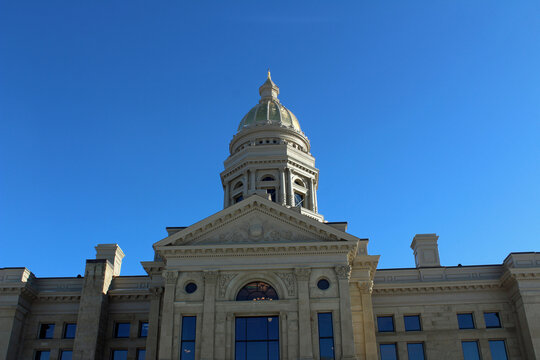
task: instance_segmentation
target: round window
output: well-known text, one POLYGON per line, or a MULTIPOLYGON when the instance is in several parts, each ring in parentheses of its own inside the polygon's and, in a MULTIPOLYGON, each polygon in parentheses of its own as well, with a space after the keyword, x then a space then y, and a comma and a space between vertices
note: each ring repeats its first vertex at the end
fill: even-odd
POLYGON ((197 285, 195 283, 191 282, 185 286, 185 291, 189 294, 194 293, 197 289, 197 285))
POLYGON ((330 286, 330 285, 329 281, 325 279, 322 279, 318 281, 317 285, 319 289, 323 290, 327 290, 330 286))

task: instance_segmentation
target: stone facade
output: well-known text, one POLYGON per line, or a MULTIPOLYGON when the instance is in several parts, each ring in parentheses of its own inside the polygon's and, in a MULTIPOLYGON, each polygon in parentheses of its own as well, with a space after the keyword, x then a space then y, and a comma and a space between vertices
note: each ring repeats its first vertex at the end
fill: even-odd
POLYGON ((368 241, 347 233, 345 222, 327 222, 317 209, 318 174, 307 137, 302 132, 296 117, 276 100, 280 90, 269 77, 260 89, 261 101, 244 118, 230 145, 230 153, 221 176, 224 192, 224 209, 188 227, 167 227, 168 236, 154 244, 154 260, 142 262, 147 276, 120 276, 123 252, 117 244, 96 245, 96 258, 87 260, 84 276, 69 278, 37 278, 26 268, 0 268, 0 359, 197 359, 204 360, 241 358, 240 319, 266 318, 277 321, 277 335, 264 343, 276 348, 269 358, 292 359, 391 359, 393 351, 401 359, 463 359, 462 342, 477 344, 482 360, 492 359, 494 345, 503 345, 509 359, 540 359, 540 253, 512 253, 499 265, 441 267, 435 234, 417 234, 411 243, 417 268, 401 269, 377 269, 379 256, 367 254, 368 241), (473 320, 466 330, 457 319, 460 315, 473 320), (265 291, 245 301, 242 291, 265 291), (407 352, 412 343, 422 354, 407 352), (184 330, 189 318, 193 335, 184 330), (493 326, 492 319, 499 319, 499 326, 493 326), (321 313, 332 323, 323 323, 321 313), (414 330, 407 321, 416 321, 414 330))

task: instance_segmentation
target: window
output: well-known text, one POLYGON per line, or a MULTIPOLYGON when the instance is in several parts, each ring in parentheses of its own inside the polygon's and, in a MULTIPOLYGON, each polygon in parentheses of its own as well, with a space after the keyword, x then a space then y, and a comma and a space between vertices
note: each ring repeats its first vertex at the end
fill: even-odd
POLYGON ((243 183, 241 182, 237 182, 239 183, 236 183, 233 189, 234 190, 241 188, 243 185, 243 183))
POLYGON ((186 293, 190 294, 194 293, 197 289, 197 285, 195 283, 191 282, 187 284, 186 283, 185 289, 186 293))
POLYGON ((320 360, 331 360, 335 359, 334 352, 333 326, 332 319, 332 313, 318 313, 318 322, 319 344, 320 360))
POLYGON ((115 324, 115 328, 114 337, 117 338, 129 338, 130 334, 130 323, 117 323, 115 324))
POLYGON ((276 202, 276 190, 273 188, 269 189, 266 189, 266 193, 270 195, 270 197, 271 201, 276 202))
POLYGON ((261 359, 270 360, 279 360, 279 320, 278 316, 266 316, 264 317, 239 317, 235 319, 235 360, 257 360, 261 359))
POLYGON ((63 338, 68 339, 73 339, 75 338, 76 330, 76 324, 74 323, 66 323, 64 327, 63 338))
POLYGON ((278 300, 278 296, 276 292, 272 286, 266 283, 262 282, 253 282, 244 286, 238 293, 236 299, 238 301, 245 301, 278 300))
POLYGON ((55 324, 42 324, 40 325, 39 334, 39 339, 52 339, 54 334, 54 332, 55 324))
POLYGON ((380 359, 383 360, 397 360, 397 354, 396 345, 395 343, 393 344, 380 344, 379 348, 380 352, 380 359))
POLYGON ((72 350, 61 350, 59 359, 62 360, 72 360, 72 354, 73 354, 72 350))
POLYGON ((408 360, 423 360, 425 359, 424 352, 424 347, 423 343, 408 343, 407 346, 408 360))
POLYGON ((464 360, 480 360, 480 356, 479 352, 478 343, 477 341, 463 341, 462 344, 462 348, 464 360))
POLYGON ((377 318, 377 322, 378 332, 395 332, 394 327, 393 316, 378 316, 377 318))
POLYGON ((294 193, 295 205, 297 207, 305 207, 304 201, 304 197, 303 195, 298 193, 294 193))
POLYGON ((420 315, 408 315, 404 316, 404 320, 405 328, 406 331, 421 331, 420 315))
POLYGON ((300 186, 305 187, 304 183, 299 179, 296 179, 294 182, 295 184, 300 186))
POLYGON ((137 349, 137 355, 136 359, 139 360, 145 360, 146 354, 146 350, 144 349, 137 349))
POLYGON ((507 352, 504 340, 490 340, 489 343, 490 350, 492 358, 492 360, 508 360, 507 352))
POLYGON ((39 350, 41 351, 36 351, 35 356, 35 360, 49 360, 50 358, 50 351, 48 350, 39 350))
POLYGON ((320 279, 317 283, 317 287, 321 290, 327 290, 330 286, 330 284, 328 280, 326 279, 320 279))
POLYGON ((271 176, 267 175, 263 177, 261 181, 272 181, 276 180, 271 176))
POLYGON ((149 326, 148 322, 140 322, 139 325, 139 337, 143 337, 143 338, 148 336, 148 326, 149 326))
POLYGON ((473 314, 471 313, 466 313, 462 314, 457 314, 459 329, 474 329, 475 327, 474 323, 473 314))
POLYGON ((196 327, 196 316, 183 316, 182 319, 181 349, 180 360, 195 360, 195 349, 196 327))
POLYGON ((111 359, 114 360, 127 360, 127 356, 128 352, 127 350, 112 350, 112 354, 111 359))
POLYGON ((484 316, 486 328, 500 328, 501 324, 500 320, 499 313, 495 312, 487 312, 483 314, 485 315, 484 316))
POLYGON ((241 194, 234 197, 234 203, 237 203, 243 200, 243 195, 241 194))

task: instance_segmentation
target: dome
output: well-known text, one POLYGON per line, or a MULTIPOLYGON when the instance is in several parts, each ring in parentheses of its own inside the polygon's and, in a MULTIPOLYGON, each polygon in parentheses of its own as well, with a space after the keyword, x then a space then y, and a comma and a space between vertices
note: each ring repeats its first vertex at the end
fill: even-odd
POLYGON ((296 117, 293 113, 280 103, 277 97, 279 93, 279 89, 275 83, 271 80, 270 73, 268 71, 268 77, 264 84, 260 87, 259 92, 261 96, 261 99, 258 104, 251 109, 243 118, 239 124, 238 131, 257 124, 267 124, 283 126, 299 131, 301 131, 299 123, 296 117))

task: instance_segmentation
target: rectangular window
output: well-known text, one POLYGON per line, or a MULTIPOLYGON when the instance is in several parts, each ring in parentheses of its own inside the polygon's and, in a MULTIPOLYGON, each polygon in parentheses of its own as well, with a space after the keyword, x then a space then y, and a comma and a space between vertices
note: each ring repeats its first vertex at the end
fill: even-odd
POLYGON ((278 316, 266 316, 262 317, 237 317, 235 320, 235 360, 257 360, 261 359, 268 360, 279 360, 279 320, 278 316))
POLYGON ((408 331, 421 331, 420 315, 408 315, 404 316, 404 320, 405 330, 408 331))
POLYGON ((393 316, 378 316, 377 318, 377 322, 378 332, 394 332, 394 325, 393 316))
POLYGON ((127 358, 128 350, 112 350, 112 355, 111 360, 127 360, 127 358))
POLYGON ((50 351, 48 350, 39 350, 41 351, 36 351, 35 356, 35 360, 50 360, 50 351))
POLYGON ((117 338, 129 338, 130 334, 130 323, 123 323, 117 322, 119 323, 115 323, 115 328, 114 337, 117 338))
POLYGON ((380 353, 380 359, 383 360, 396 360, 398 359, 397 354, 397 347, 395 343, 393 344, 381 344, 379 345, 380 353))
POLYGON ((471 313, 464 313, 462 314, 457 314, 459 329, 473 329, 475 328, 473 314, 471 313))
POLYGON ((180 360, 195 360, 195 349, 196 327, 196 316, 183 316, 182 319, 181 349, 180 360))
POLYGON ((145 360, 146 354, 146 350, 144 349, 137 349, 137 358, 135 359, 140 360, 145 360))
POLYGON ((499 313, 495 312, 487 312, 483 314, 485 315, 484 316, 486 328, 500 328, 501 324, 500 320, 499 313))
POLYGON ((477 341, 462 341, 462 348, 464 360, 480 360, 480 357, 478 343, 477 341))
POLYGON ((148 335, 148 322, 140 322, 139 325, 139 337, 147 337, 148 335))
POLYGON ((490 340, 489 343, 490 350, 492 358, 492 360, 508 360, 507 352, 504 340, 490 340))
POLYGON ((60 360, 72 360, 72 354, 73 354, 72 350, 61 350, 60 355, 60 360))
POLYGON ((73 339, 75 338, 76 330, 76 324, 74 323, 69 323, 64 326, 63 338, 68 339, 73 339))
POLYGON ((425 359, 424 352, 424 347, 423 343, 407 343, 408 360, 423 360, 425 359))
POLYGON ((55 324, 41 324, 39 330, 39 339, 52 339, 54 334, 54 332, 55 324))
POLYGON ((333 325, 332 317, 332 313, 318 313, 318 322, 319 344, 320 360, 335 360, 334 351, 333 325))

